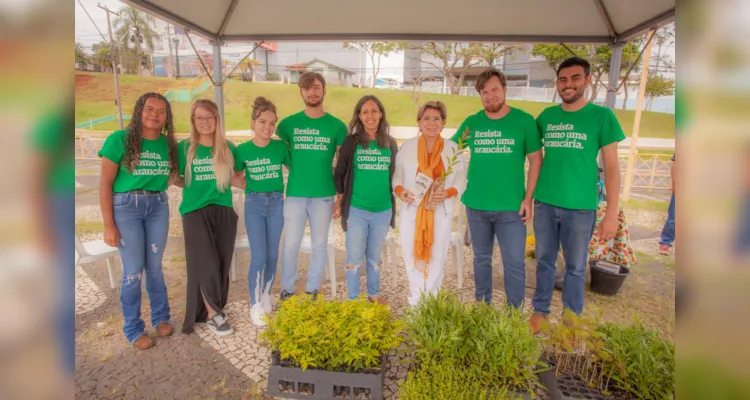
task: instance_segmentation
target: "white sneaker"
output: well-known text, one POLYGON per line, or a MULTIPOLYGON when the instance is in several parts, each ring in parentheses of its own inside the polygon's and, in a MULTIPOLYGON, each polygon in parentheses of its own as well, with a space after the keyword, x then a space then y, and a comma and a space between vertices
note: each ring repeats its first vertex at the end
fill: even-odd
POLYGON ((264 293, 262 294, 261 295, 261 303, 266 314, 270 314, 272 311, 272 298, 270 294, 271 293, 264 293))
POLYGON ((250 314, 251 322, 256 326, 266 326, 267 322, 263 318, 265 312, 261 303, 257 303, 252 306, 250 310, 250 314))

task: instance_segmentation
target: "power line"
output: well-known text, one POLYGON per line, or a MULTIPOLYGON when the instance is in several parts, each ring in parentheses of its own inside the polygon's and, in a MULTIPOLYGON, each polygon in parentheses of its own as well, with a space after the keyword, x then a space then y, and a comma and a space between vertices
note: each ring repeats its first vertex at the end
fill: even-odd
POLYGON ((99 33, 102 38, 105 42, 107 41, 105 37, 94 21, 93 19, 88 12, 81 2, 81 0, 77 0, 78 3, 82 8, 92 23, 99 33))

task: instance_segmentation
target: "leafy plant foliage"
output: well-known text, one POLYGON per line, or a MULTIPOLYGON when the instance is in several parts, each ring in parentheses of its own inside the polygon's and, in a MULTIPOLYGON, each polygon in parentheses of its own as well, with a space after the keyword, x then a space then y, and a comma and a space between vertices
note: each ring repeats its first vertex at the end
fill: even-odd
POLYGON ((346 301, 327 301, 322 299, 314 300, 308 295, 297 295, 285 300, 266 330, 258 336, 279 352, 282 360, 289 360, 303 369, 310 367, 321 369, 346 371, 348 372, 380 368, 383 354, 399 346, 401 342, 400 332, 403 328, 403 322, 393 319, 389 309, 383 305, 369 302, 363 298, 346 301))
POLYGON ((541 354, 540 341, 531 334, 524 315, 512 308, 497 309, 483 303, 462 304, 453 292, 439 291, 437 295, 424 295, 418 306, 406 312, 406 330, 417 371, 408 378, 405 387, 412 388, 427 384, 424 380, 429 380, 437 387, 442 387, 448 392, 435 394, 435 398, 449 398, 446 393, 453 393, 449 381, 444 386, 437 372, 460 371, 459 377, 467 385, 488 390, 492 393, 503 388, 518 392, 532 392, 536 382, 536 370, 541 354), (417 381, 409 383, 409 378, 417 381))

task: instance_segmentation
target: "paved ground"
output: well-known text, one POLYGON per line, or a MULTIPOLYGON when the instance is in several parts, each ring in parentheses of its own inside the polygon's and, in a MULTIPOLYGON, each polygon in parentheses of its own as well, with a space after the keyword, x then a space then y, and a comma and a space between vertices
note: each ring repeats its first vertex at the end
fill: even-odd
MULTIPOLYGON (((105 265, 85 265, 77 270, 77 294, 76 325, 77 347, 76 399, 239 399, 246 395, 262 399, 267 379, 269 350, 257 341, 258 328, 249 323, 247 285, 248 254, 241 255, 238 260, 238 280, 231 283, 229 304, 226 309, 235 331, 233 335, 218 339, 200 323, 192 335, 179 334, 184 313, 185 295, 184 249, 179 218, 173 213, 169 239, 164 260, 164 270, 176 333, 172 337, 156 338, 157 346, 146 351, 133 350, 122 335, 122 320, 119 304, 119 288, 110 289, 105 265)), ((631 233, 639 260, 618 296, 610 298, 587 292, 587 309, 603 308, 605 320, 629 321, 637 315, 648 325, 672 337, 674 330, 674 259, 655 256, 659 227, 664 221, 661 215, 632 213, 631 233)), ((393 287, 391 269, 382 274, 381 292, 391 302, 394 316, 400 316, 406 306, 407 285, 399 247, 397 257, 397 285, 393 287)), ((87 186, 79 193, 77 204, 77 222, 100 220, 96 190, 86 190, 98 184, 98 177, 80 177, 78 181, 87 186)), ((386 398, 397 399, 398 383, 406 376, 407 364, 400 363, 397 355, 391 354, 386 379, 386 398)), ((343 299, 346 291, 343 268, 345 255, 344 236, 337 223, 336 230, 336 265, 341 267, 337 272, 337 298, 343 299)), ((464 301, 473 301, 472 248, 464 246, 462 255, 464 267, 464 287, 457 292, 464 301)), ((494 282, 493 303, 499 305, 504 301, 501 273, 496 267, 494 282)), ((535 287, 534 260, 527 262, 527 304, 535 287)), ((448 264, 443 287, 457 289, 457 272, 448 264)), ((553 297, 552 313, 557 316, 562 311, 560 293, 556 291, 553 297)), ((309 256, 301 255, 299 285, 303 285, 309 256)), ((143 318, 148 321, 149 308, 144 289, 143 318)), ((93 232, 82 236, 83 240, 100 239, 101 233, 93 232)), ((322 287, 323 294, 330 298, 331 287, 327 280, 322 287)), ((178 202, 178 196, 170 189, 170 202, 178 202)), ((278 300, 278 280, 271 295, 278 300)), ((496 250, 494 265, 499 265, 499 257, 496 250)), ((120 275, 119 263, 114 274, 120 275)))

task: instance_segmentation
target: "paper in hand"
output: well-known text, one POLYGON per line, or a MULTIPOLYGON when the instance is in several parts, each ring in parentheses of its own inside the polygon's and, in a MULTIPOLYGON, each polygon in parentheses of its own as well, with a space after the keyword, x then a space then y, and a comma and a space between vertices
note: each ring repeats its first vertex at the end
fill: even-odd
POLYGON ((421 172, 416 175, 415 179, 414 184, 409 190, 415 195, 415 199, 414 204, 419 205, 426 194, 429 190, 434 180, 421 172))

